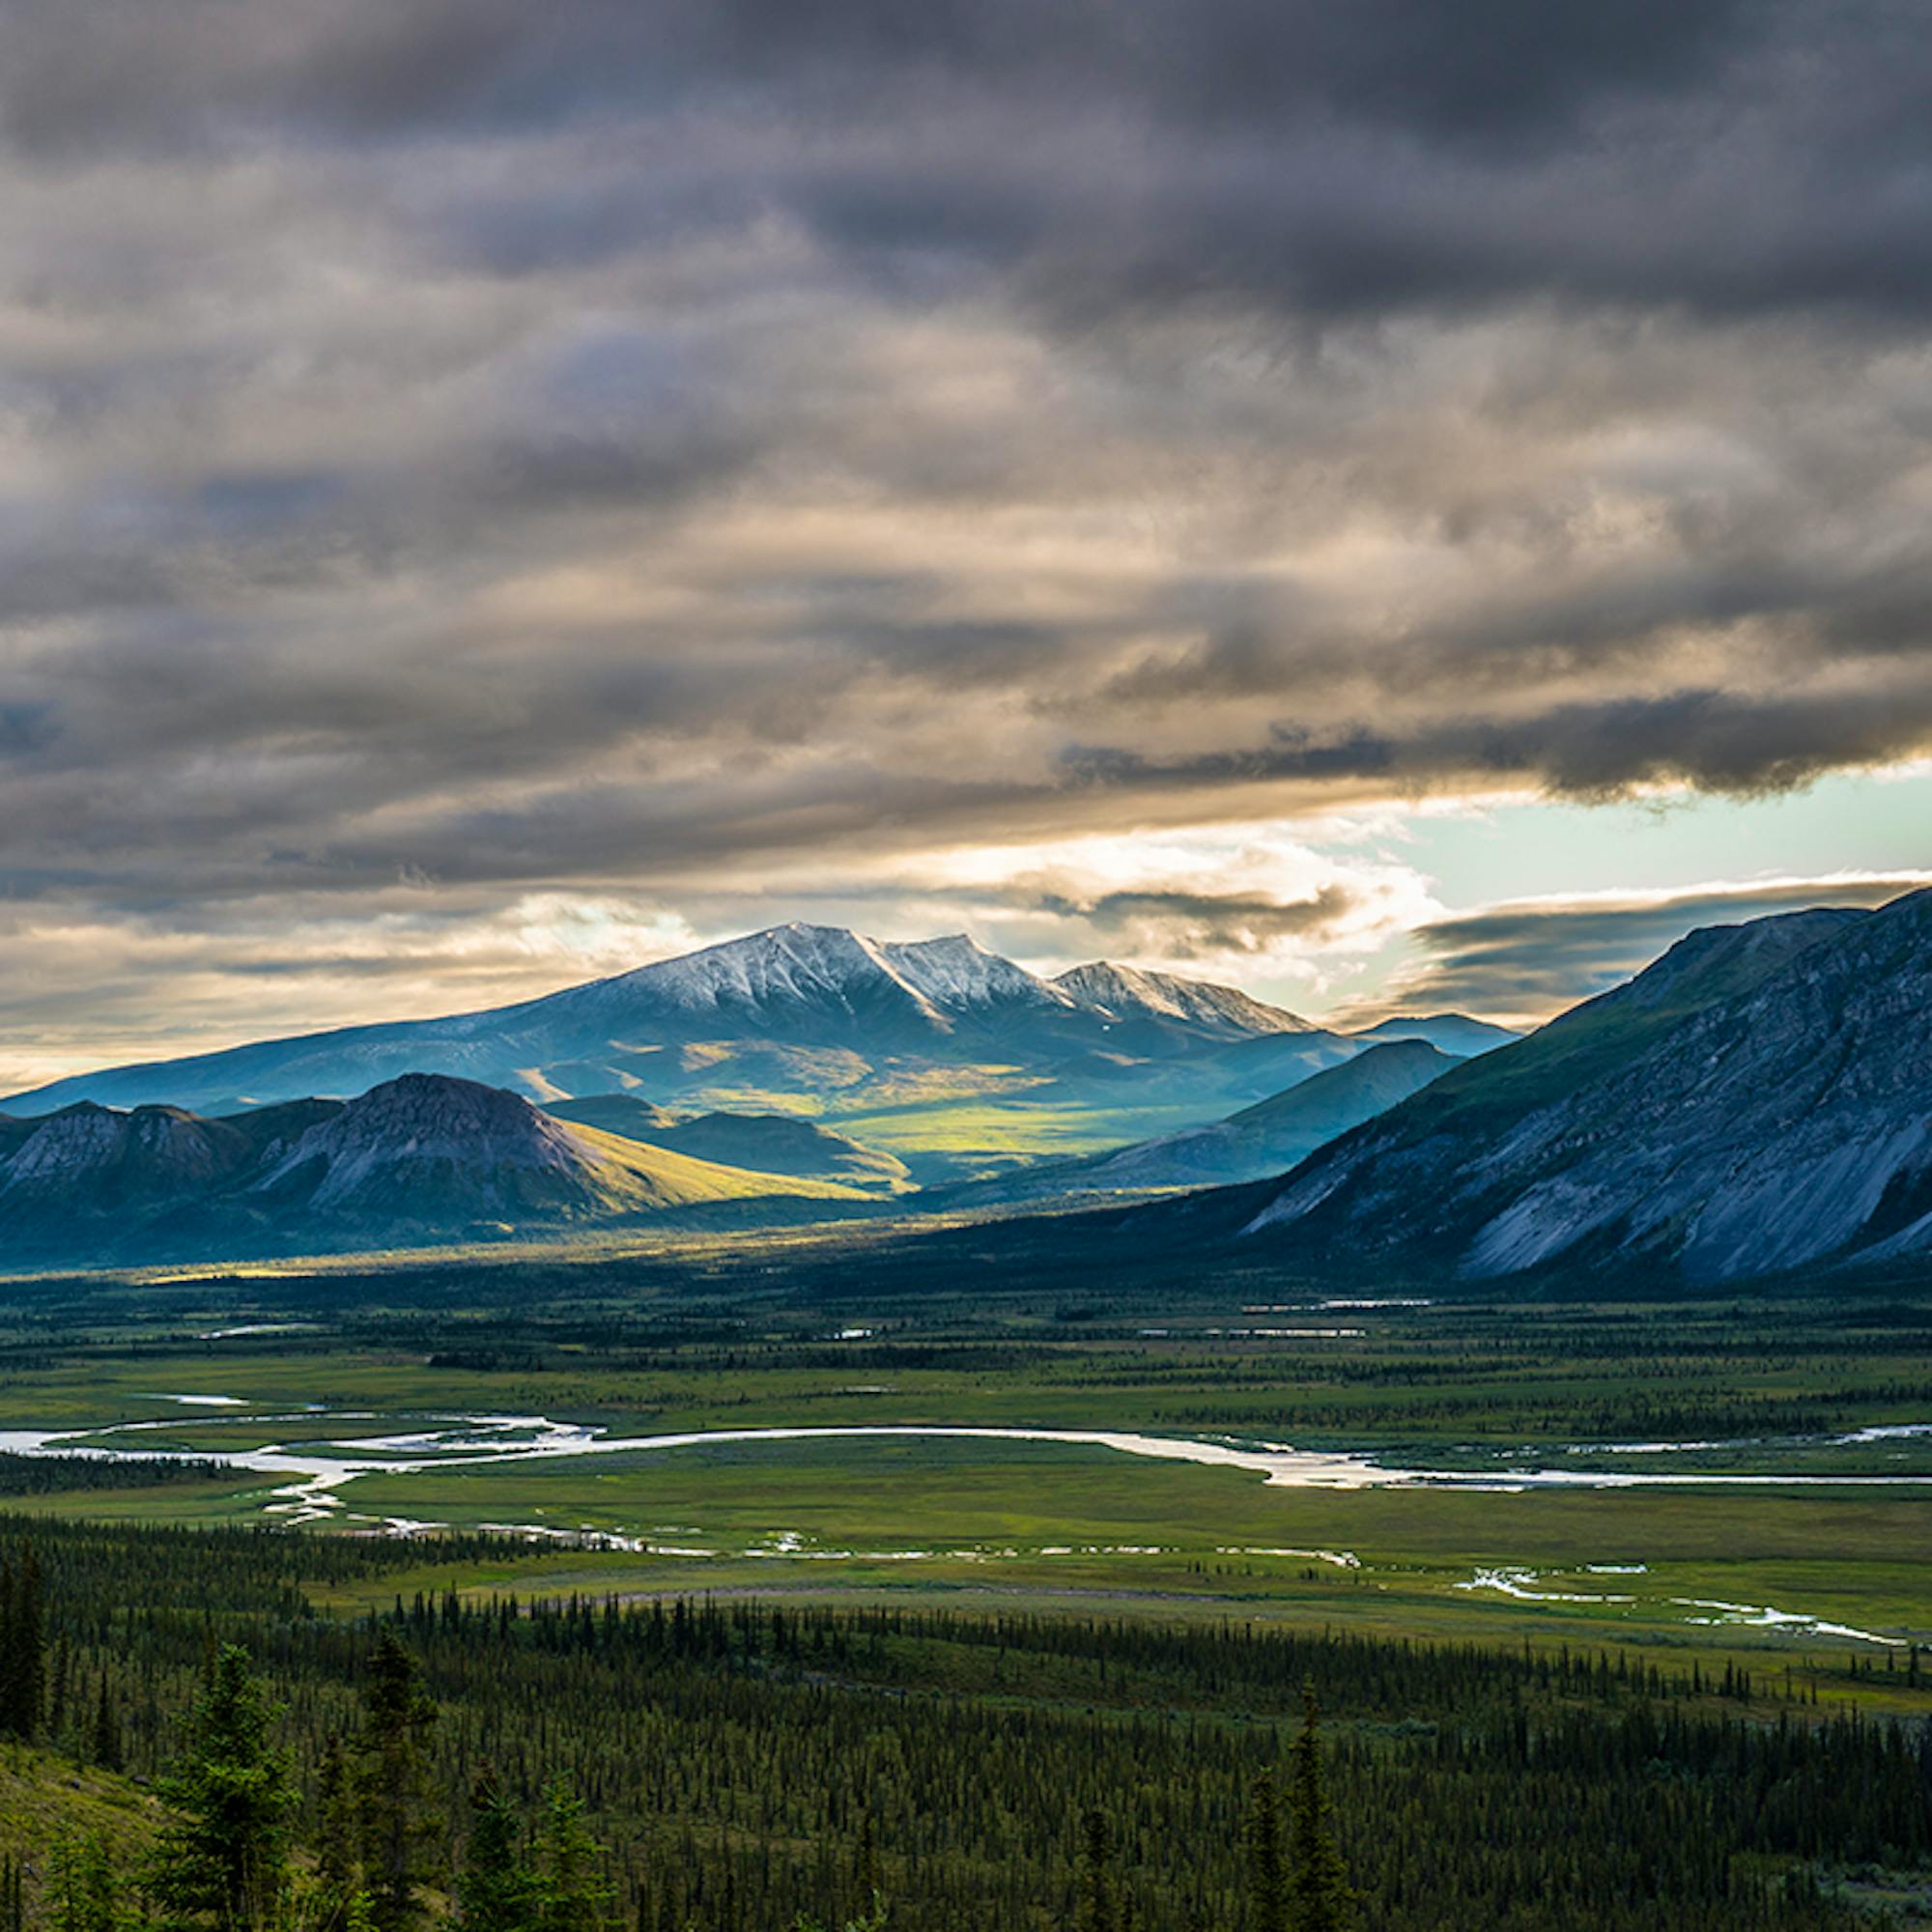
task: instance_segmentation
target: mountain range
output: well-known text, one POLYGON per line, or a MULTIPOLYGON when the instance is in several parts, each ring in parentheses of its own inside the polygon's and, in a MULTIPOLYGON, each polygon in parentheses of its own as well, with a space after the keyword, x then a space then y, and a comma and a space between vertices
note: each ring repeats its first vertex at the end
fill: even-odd
MULTIPOLYGON (((1321 1028, 1236 989, 1099 961, 1044 979, 959 935, 907 943, 884 943, 841 928, 791 923, 510 1007, 435 1019, 353 1027, 71 1077, 0 1101, 0 1112, 34 1117, 84 1101, 121 1109, 166 1105, 215 1118, 313 1096, 349 1098, 407 1072, 439 1072, 507 1090, 545 1107, 623 1094, 665 1111, 803 1115, 902 1162, 923 1184, 971 1179, 1047 1153, 1088 1153, 1217 1119, 1363 1051, 1389 1035, 1356 1037, 1321 1028)), ((1515 1037, 1454 1014, 1396 1023, 1416 1037, 1455 1037, 1457 1053, 1515 1037)))
POLYGON ((213 1113, 314 1094, 353 1094, 405 1071, 440 1071, 518 1091, 537 1102, 632 1089, 659 1101, 725 1085, 810 1094, 853 1087, 896 1065, 1024 1065, 1037 1076, 1096 1052, 1123 1061, 1170 1056, 1199 1045, 1286 1035, 1328 1037, 1296 1016, 1236 991, 1098 963, 1045 980, 960 936, 886 944, 841 928, 791 923, 510 1007, 437 1019, 354 1027, 72 1077, 0 1102, 9 1113, 43 1113, 83 1098, 117 1106, 170 1104, 213 1113))
POLYGON ((1485 1281, 1548 1272, 1722 1283, 1842 1265, 1912 1263, 1932 1253, 1932 891, 1871 911, 1823 908, 1693 932, 1637 977, 1518 1040, 1454 1014, 1339 1036, 1228 989, 1101 964, 1042 980, 961 938, 890 947, 830 928, 790 926, 494 1013, 310 1037, 93 1076, 20 1097, 0 1121, 0 1242, 7 1262, 355 1246, 682 1220, 765 1220, 1187 1190, 1122 1212, 1059 1217, 1057 1238, 1234 1261, 1271 1256, 1306 1272, 1485 1281), (924 1146, 974 1115, 1065 1123, 1087 1100, 1090 1134, 1118 1088, 1184 1117, 1163 1130, 962 1177, 924 1146), (834 1118, 838 1089, 791 1089, 792 1110, 695 1105, 701 1068, 761 1054, 797 1081, 858 1062, 872 1112, 834 1118), (512 1068, 521 1093, 432 1065, 385 1075, 352 1098, 280 1091, 298 1076, 356 1077, 400 1056, 512 1068), (210 1111, 153 1097, 240 1087, 261 1104, 210 1111), (973 1076, 934 1093, 934 1068, 973 1076))
POLYGON ((870 1198, 863 1189, 822 1177, 741 1169, 554 1118, 515 1094, 444 1075, 412 1073, 380 1085, 354 1100, 306 1099, 212 1120, 167 1105, 116 1112, 86 1100, 37 1120, 0 1122, 0 1231, 8 1262, 175 1259, 187 1255, 325 1250, 502 1237, 512 1233, 624 1225, 637 1220, 768 1221, 862 1209, 870 1198))
POLYGON ((1170 1235, 1291 1253, 1302 1264, 1361 1273, 1382 1267, 1481 1281, 1555 1269, 1708 1283, 1750 1280, 1797 1270, 1903 1263, 1932 1255, 1932 891, 1918 891, 1876 910, 1818 909, 1693 932, 1634 980, 1567 1012, 1520 1043, 1464 1065, 1310 1155, 1283 1179, 1143 1211, 1136 1239, 1170 1235))
POLYGON ((0 1251, 9 1264, 440 1241, 726 1215, 741 1222, 877 1211, 892 1204, 980 1208, 1085 1192, 1146 1192, 1278 1172, 1310 1148, 1453 1063, 1425 1042, 1430 1034, 1487 1048, 1514 1036, 1455 1014, 1393 1023, 1358 1038, 1321 1028, 1237 989, 1099 961, 1043 979, 962 937, 887 944, 838 928, 789 924, 516 1006, 436 1020, 351 1028, 74 1077, 0 1104, 0 1251), (1305 1109, 1245 1116, 1306 1082, 1316 1090, 1305 1109))

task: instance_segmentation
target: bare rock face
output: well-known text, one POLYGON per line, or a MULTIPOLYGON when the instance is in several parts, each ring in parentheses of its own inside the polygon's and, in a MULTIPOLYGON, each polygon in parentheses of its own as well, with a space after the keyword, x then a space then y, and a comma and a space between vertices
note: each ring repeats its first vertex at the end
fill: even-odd
POLYGON ((586 1210, 601 1198, 599 1159, 588 1143, 514 1094, 448 1076, 412 1073, 383 1084, 299 1135, 252 1183, 254 1193, 299 1197, 314 1210, 398 1210, 434 1208, 439 1219, 458 1210, 476 1213, 523 1211, 543 1203, 561 1208, 580 1196, 586 1210))
POLYGON ((1546 1265, 1661 1265, 1697 1282, 1738 1281, 1802 1268, 1932 1253, 1932 892, 1918 892, 1874 912, 1816 911, 1694 933, 1628 985, 1576 1009, 1529 1039, 1466 1065, 1399 1108, 1307 1159, 1247 1222, 1250 1234, 1285 1237, 1338 1258, 1429 1257, 1470 1278, 1493 1278, 1546 1265))
POLYGON ((205 1121, 172 1107, 147 1107, 124 1114, 83 1102, 34 1123, 0 1165, 0 1199, 18 1212, 35 1206, 88 1211, 164 1202, 217 1185, 242 1169, 253 1154, 248 1139, 221 1122, 205 1121))

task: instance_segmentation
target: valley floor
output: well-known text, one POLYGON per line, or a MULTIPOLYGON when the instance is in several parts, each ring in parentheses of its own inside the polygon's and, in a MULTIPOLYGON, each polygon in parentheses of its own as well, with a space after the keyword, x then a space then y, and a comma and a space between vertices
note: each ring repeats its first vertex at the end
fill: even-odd
POLYGON ((1498 1640, 1589 1640, 1687 1655, 1754 1655, 1799 1670, 1829 1656, 1896 1674, 1932 1635, 1932 1313, 1905 1300, 1515 1305, 1406 1293, 1335 1296, 1278 1281, 1120 1283, 1112 1305, 1017 1281, 1004 1296, 867 1263, 870 1253, 775 1243, 731 1270, 698 1248, 687 1272, 639 1281, 622 1263, 548 1269, 535 1301, 525 1266, 86 1283, 71 1321, 23 1308, 0 1349, 0 1453, 12 1508, 97 1520, 295 1522, 333 1535, 495 1529, 503 1554, 482 1581, 556 1574, 624 1591, 1101 1592, 1118 1601, 1241 1603, 1265 1615, 1346 1617, 1360 1628, 1498 1640), (15 1458, 32 1448, 83 1450, 100 1461, 54 1465, 15 1458))
MULTIPOLYGON (((1462 1804, 1494 1805, 1485 1753, 1530 1750, 1581 1723, 1597 1739, 1566 1772, 1625 1856, 1663 1826, 1654 1774, 1620 1756, 1659 1712, 1774 1736, 1844 1718, 1904 1725, 1919 1827, 1727 1845, 1721 1870, 1682 1871, 1646 1906, 1620 1866, 1618 1917, 1582 1920, 1493 1893, 1479 1862, 1440 1851, 1463 1908, 1501 1925, 1823 1923, 1837 1899, 1910 1905, 1932 1849, 1932 1303, 1899 1293, 1715 1303, 1504 1303, 1313 1290, 1288 1279, 1006 1282, 886 1264, 869 1245, 782 1240, 727 1262, 704 1246, 672 1263, 499 1264, 184 1280, 99 1278, 23 1297, 0 1345, 0 1497, 10 1547, 38 1534, 59 1564, 128 1569, 182 1561, 142 1539, 167 1527, 219 1554, 152 1634, 156 1669, 192 1671, 188 1626, 211 1613, 332 1698, 355 1631, 400 1605, 422 1646, 516 1603, 639 1618, 696 1601, 728 1622, 729 1698, 777 1698, 753 1725, 873 1723, 881 1697, 942 1695, 972 1725, 1026 1721, 999 1831, 935 1734, 900 1737, 891 1776, 864 1754, 903 1904, 895 1923, 943 1926, 963 1911, 1055 1923, 1074 1861, 1053 1758, 1151 1722, 1174 1786, 1220 1836, 1163 1876, 1164 1804, 1127 1804, 1149 1924, 1239 1921, 1239 1823, 1231 1786, 1194 1783, 1205 1721, 1277 1740, 1310 1666, 1336 1702, 1336 1748, 1357 1804, 1423 1803, 1439 1852, 1462 1804), (1496 1679, 1461 1714, 1421 1660, 1456 1655, 1532 1674, 1512 1693, 1496 1679), (926 1843, 904 1804, 943 1785, 975 1821, 926 1843), (1511 1696, 1527 1700, 1529 1745, 1498 1743, 1481 1710, 1506 1725, 1511 1696), (282 1548, 287 1580, 263 1597, 255 1548, 282 1548), (1290 1648, 1217 1661, 1230 1635, 1290 1648), (292 1591, 319 1634, 290 1644, 292 1591), (786 1648, 801 1617, 830 1652, 786 1648)), ((755 1848, 769 1908, 838 1910, 852 1821, 830 1797, 810 1816, 653 1771, 646 1830, 624 1778, 600 1773, 594 1808, 642 1897, 669 1835, 743 1886, 755 1848)), ((456 1651, 430 1665, 469 1740, 526 1736, 456 1651)), ((1374 1897, 1431 1919, 1357 1817, 1348 1831, 1374 1897)), ((707 1745, 674 1714, 699 1693, 664 1690, 663 1730, 630 1744, 678 1764, 707 1745)), ((587 1710, 581 1734, 558 1717, 557 1745, 586 1776, 609 1745, 587 1710)), ((134 1759, 158 1766, 172 1720, 156 1690, 134 1759)))

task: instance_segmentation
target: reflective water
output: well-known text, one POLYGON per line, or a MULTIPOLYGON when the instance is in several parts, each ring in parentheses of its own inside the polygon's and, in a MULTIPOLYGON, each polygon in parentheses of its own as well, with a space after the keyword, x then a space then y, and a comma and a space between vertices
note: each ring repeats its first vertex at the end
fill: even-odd
MULTIPOLYGON (((77 1455, 99 1459, 178 1455, 240 1469, 296 1478, 275 1491, 264 1509, 297 1523, 323 1520, 344 1510, 342 1491, 361 1476, 537 1460, 655 1454, 726 1445, 895 1438, 1018 1441, 1097 1448, 1141 1458, 1240 1469, 1261 1474, 1269 1485, 1297 1488, 1429 1487, 1513 1492, 1541 1489, 1932 1486, 1932 1473, 1800 1473, 1652 1470, 1638 1466, 1433 1469, 1394 1465, 1364 1452, 1302 1449, 1288 1444, 1151 1435, 1124 1431, 932 1424, 780 1425, 624 1435, 538 1414, 477 1413, 425 1415, 404 1432, 294 1445, 272 1442, 245 1449, 172 1450, 141 1439, 180 1425, 166 1419, 55 1430, 0 1430, 0 1451, 30 1455, 77 1455)), ((323 1416, 344 1423, 372 1420, 368 1413, 309 1405, 297 1414, 236 1416, 264 1426, 323 1416)), ((1863 1443, 1932 1433, 1932 1424, 1883 1425, 1828 1439, 1834 1444, 1863 1443)), ((195 1406, 246 1409, 244 1397, 170 1395, 153 1398, 195 1406)), ((1638 1458, 1690 1444, 1632 1443, 1590 1445, 1601 1452, 1638 1458)))

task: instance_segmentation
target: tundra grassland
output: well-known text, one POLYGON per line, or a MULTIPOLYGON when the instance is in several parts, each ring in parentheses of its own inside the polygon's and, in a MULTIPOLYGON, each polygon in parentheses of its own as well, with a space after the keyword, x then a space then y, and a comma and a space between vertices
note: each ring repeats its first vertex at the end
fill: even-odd
MULTIPOLYGON (((854 1232, 572 1257, 490 1256, 23 1283, 0 1333, 0 1428, 76 1431, 72 1446, 215 1460, 265 1448, 370 1461, 369 1443, 456 1431, 450 1442, 343 1480, 303 1524, 315 1536, 494 1532, 469 1569, 432 1563, 438 1589, 999 1601, 1279 1620, 1399 1636, 1610 1647, 1688 1670, 1740 1659, 1839 1694, 1916 1696, 1915 1646, 1932 1643, 1932 1309, 1909 1284, 1740 1299, 1458 1298, 1386 1283, 1342 1293, 1264 1269, 1196 1276, 1178 1264, 1108 1280, 1055 1267, 976 1264, 974 1229, 909 1243, 854 1232), (1481 1486, 1293 1487, 1248 1469, 1152 1460, 1096 1444, 959 1436, 857 1435, 524 1457, 505 1418, 542 1418, 620 1438, 767 1428, 1103 1431, 1342 1453, 1481 1486), (1577 1481, 1669 1475, 1670 1485, 1539 1487, 1552 1473, 1577 1481), (461 1438, 471 1417, 497 1418, 481 1448, 461 1438)), ((290 1471, 200 1467, 175 1481, 133 1480, 105 1461, 70 1487, 0 1480, 8 1509, 58 1518, 200 1524, 286 1521, 290 1471)))

